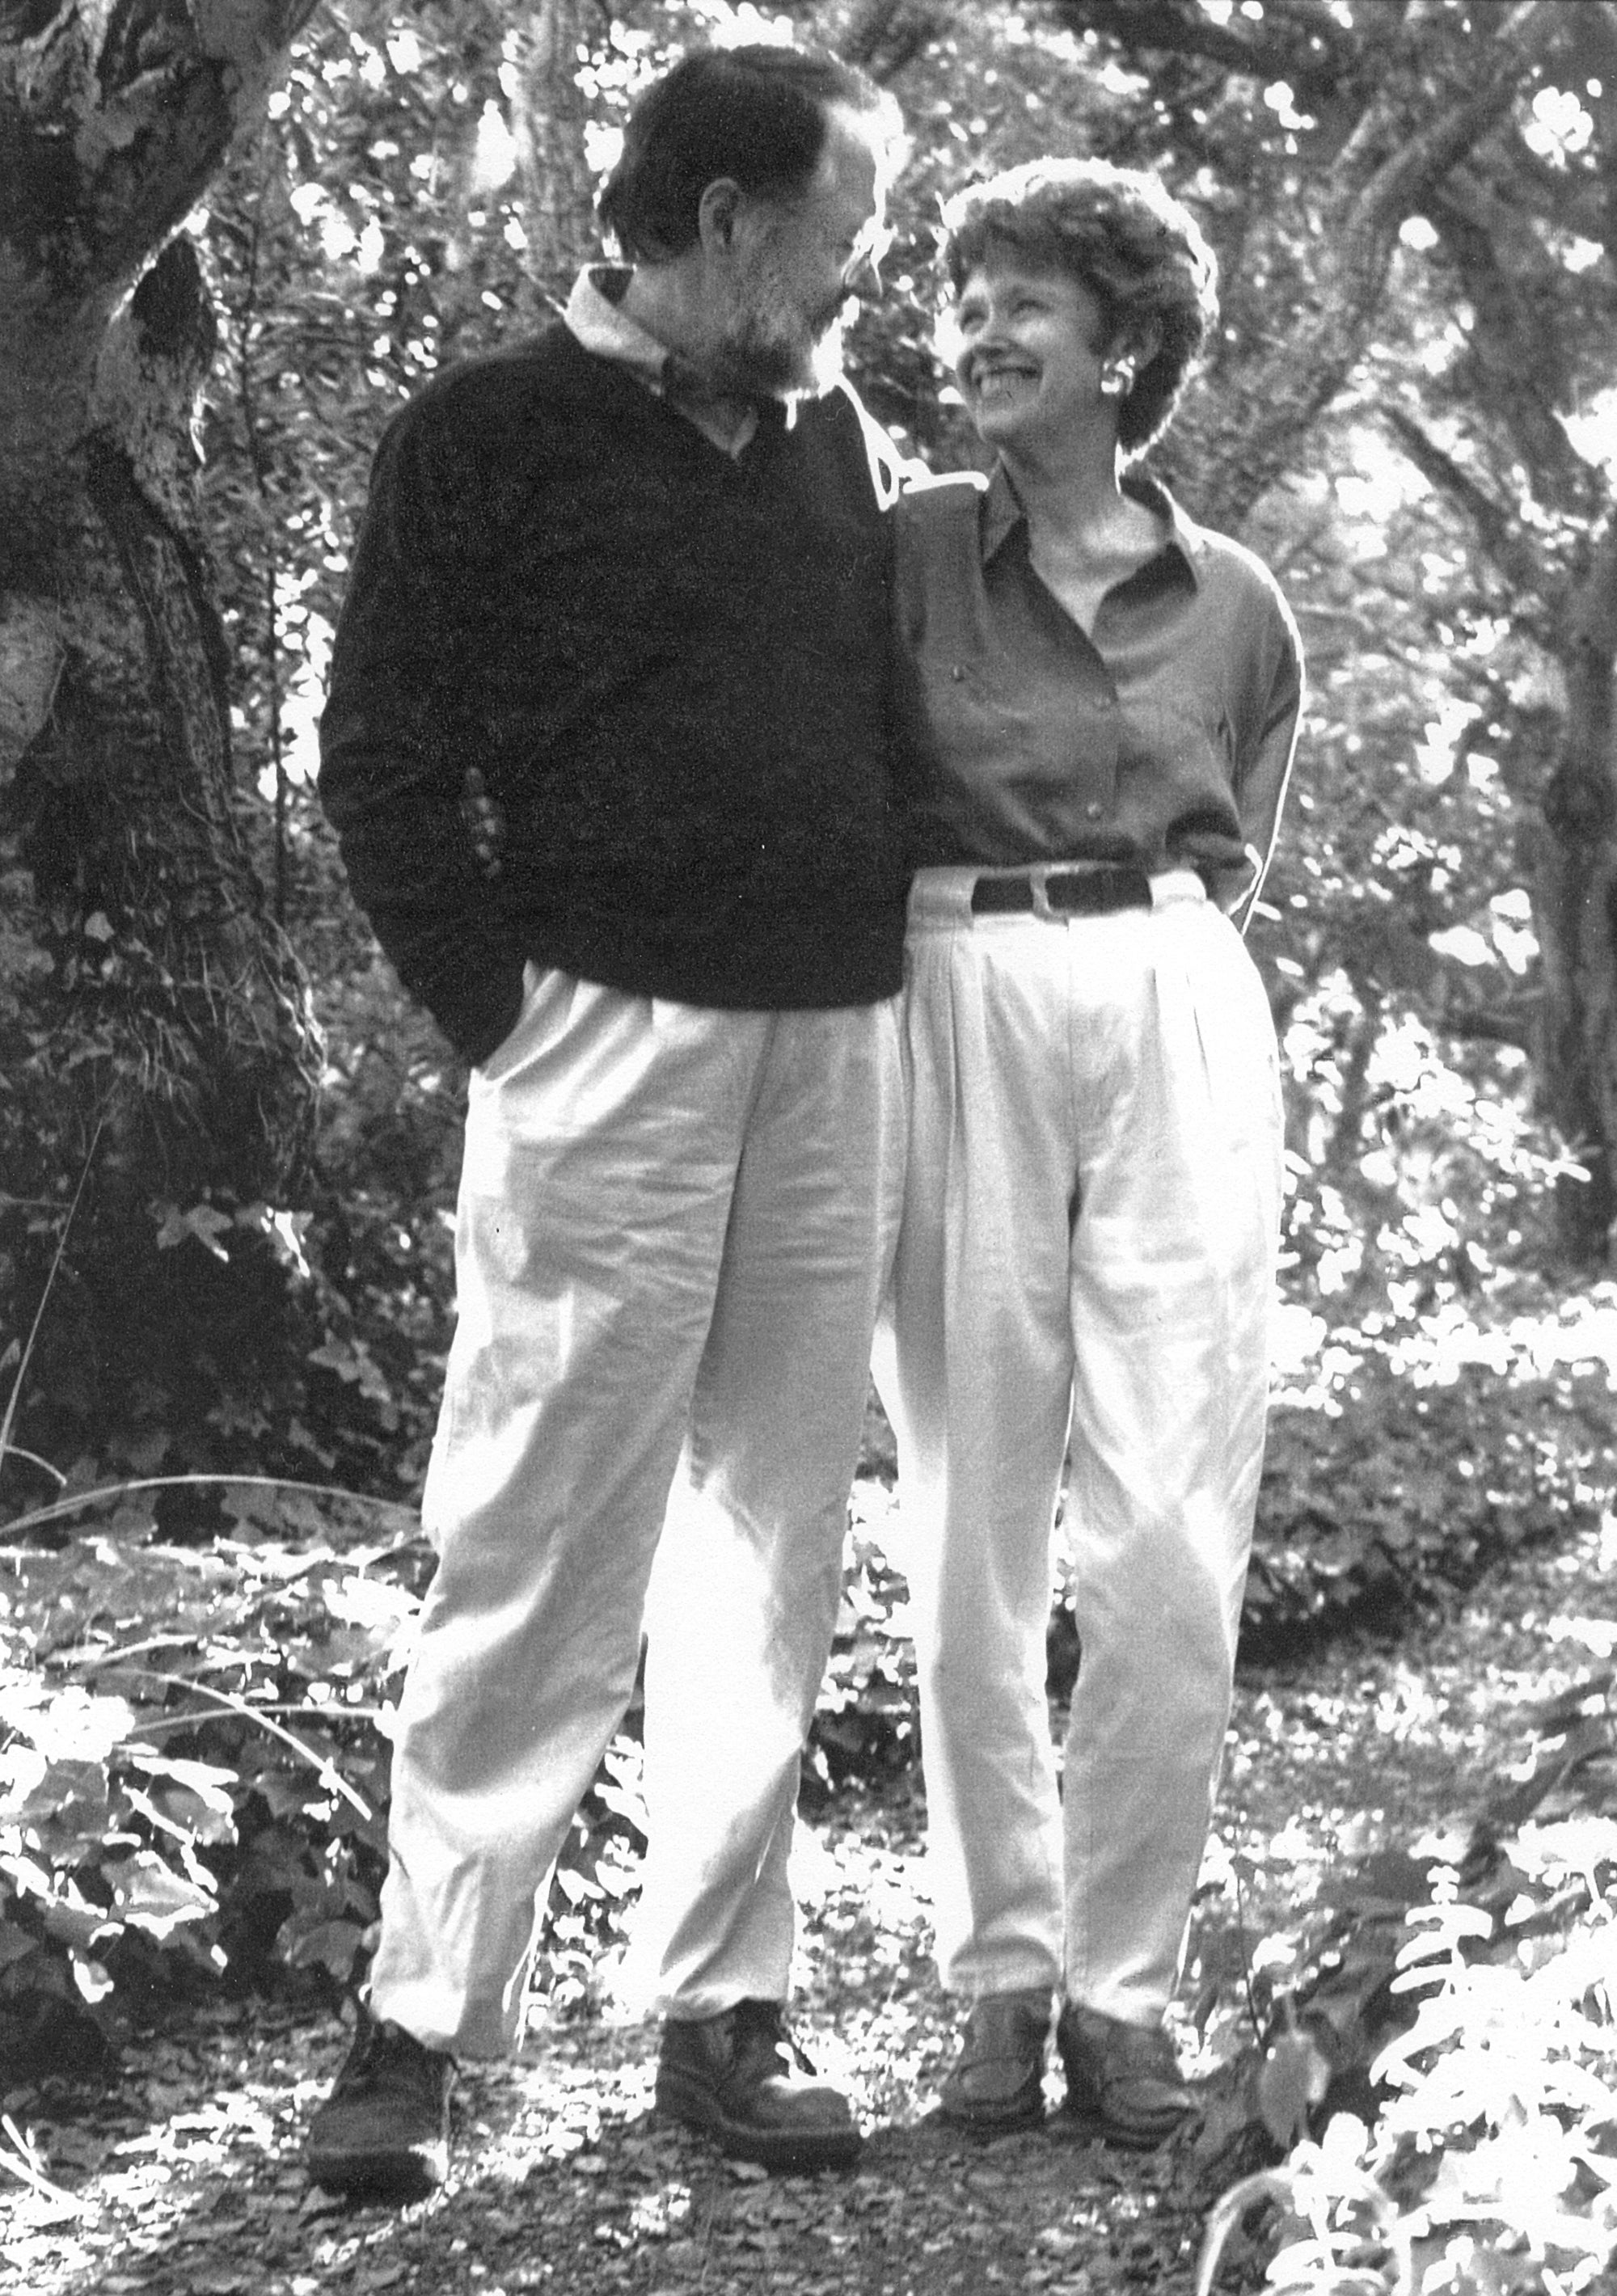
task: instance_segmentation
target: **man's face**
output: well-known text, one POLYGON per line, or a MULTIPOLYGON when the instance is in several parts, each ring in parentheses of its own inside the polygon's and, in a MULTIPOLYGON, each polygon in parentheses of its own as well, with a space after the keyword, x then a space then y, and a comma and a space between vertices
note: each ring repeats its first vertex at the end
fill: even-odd
POLYGON ((828 116, 827 140, 817 169, 802 193, 790 202, 746 201, 737 221, 726 310, 719 340, 718 365, 722 379, 735 388, 772 396, 827 390, 841 370, 841 318, 862 271, 873 275, 881 233, 876 161, 866 125, 855 114, 834 109, 828 116))

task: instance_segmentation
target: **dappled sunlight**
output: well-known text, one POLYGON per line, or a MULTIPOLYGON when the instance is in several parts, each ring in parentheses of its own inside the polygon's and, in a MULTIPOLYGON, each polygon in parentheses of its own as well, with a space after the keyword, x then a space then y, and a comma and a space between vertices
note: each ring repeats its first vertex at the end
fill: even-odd
MULTIPOLYGON (((167 2259, 184 2259, 185 2296, 324 2296, 324 2290, 436 2288, 451 2268, 491 2296, 547 2287, 768 2287, 792 2273, 830 2290, 923 2286, 927 2260, 1014 2255, 1030 2286, 1066 2287, 1065 2271, 1106 2287, 1119 2258, 1185 2287, 1202 2217, 1235 2171, 1186 2199, 1199 2161, 1120 2160, 1051 2131, 983 2147, 950 2140, 932 2118, 959 2021, 932 1967, 921 1782, 913 1767, 867 1789, 847 1784, 800 1831, 795 1868, 801 1907, 794 2023, 823 2072, 848 2087, 872 2141, 856 2175, 808 2184, 729 2163, 649 2119, 656 2030, 605 2005, 616 1931, 610 1893, 548 1964, 566 1980, 511 2064, 464 2069, 452 2183, 438 2198, 399 2212, 349 2208, 308 2190, 299 2147, 348 2039, 335 2018, 226 2004, 185 2013, 184 2039, 149 2039, 104 2099, 34 2091, 11 2106, 41 2181, 14 2202, 4 2256, 37 2296, 162 2289, 167 2259), (595 1952, 594 1987, 570 1976, 595 1952), (559 2278, 563 2258, 590 2280, 559 2278)), ((1205 1861, 1173 2031, 1189 2070, 1208 2081, 1212 2134, 1251 2122, 1250 2087, 1227 2095, 1222 2068, 1250 2084, 1257 2043, 1290 1997, 1345 2001, 1350 2046, 1385 2050, 1402 2029, 1364 2024, 1365 1991, 1395 1967, 1443 1973, 1419 2030, 1455 2060, 1438 2084, 1401 2089, 1383 2128, 1337 2135, 1321 2156, 1327 2220, 1350 2167, 1361 2178, 1432 2130, 1453 2161, 1424 2197, 1441 2258, 1462 2259, 1490 2210, 1511 2212, 1531 2169, 1539 2215, 1523 2202, 1523 2239, 1601 2238, 1603 2204, 1580 2161, 1601 2162, 1584 2072, 1609 2062, 1616 1821, 1569 1788, 1541 1794, 1546 1733, 1584 1728, 1589 1749, 1610 1743, 1598 1684, 1614 1636, 1606 1589, 1617 1528, 1512 1556, 1473 1595, 1406 1626, 1399 1644, 1341 1640, 1288 1665, 1242 1671, 1218 1825, 1205 1861), (1449 1884, 1456 1915, 1405 1920, 1406 1891, 1463 1872, 1478 1810, 1491 1804, 1509 1851, 1486 1884, 1510 1965, 1475 1968, 1449 1950, 1476 1883, 1449 1884), (1567 2120, 1567 2098, 1586 2114, 1587 2144, 1567 2120)), ((367 1605, 348 1583, 358 1573, 324 1550, 311 1578, 338 1595, 326 1631, 389 1633, 394 1604, 367 1605)), ((1317 2078, 1304 2024, 1294 2081, 1317 2078)), ((1269 2114, 1283 2110, 1290 2073, 1263 2091, 1269 2114)), ((620 1760, 613 1790, 632 1808, 634 1776, 620 1760)), ((609 1826, 595 1850, 617 1858, 627 1837, 609 1826)), ((1407 2038, 1399 2063, 1425 2064, 1430 2050, 1407 2038)))
MULTIPOLYGON (((1307 1928, 1294 1918, 1317 1913, 1322 1885, 1332 1871, 1393 1846, 1428 1844, 1449 1853, 1464 1837, 1489 1791, 1531 1773, 1539 1718, 1547 1703, 1572 1690, 1617 1641, 1610 1621, 1588 1620, 1589 1636, 1560 1603, 1562 1587, 1605 1595, 1609 1537, 1591 1529, 1564 1554, 1523 1559, 1425 1631, 1409 1656, 1350 1644, 1238 1678, 1219 1815, 1202 1873, 1192 1940, 1233 1923, 1283 1972, 1307 1928), (1291 1938, 1276 1949, 1273 1931, 1291 1938)), ((1225 2046, 1240 2046, 1240 2003, 1226 2001, 1225 2046)))
MULTIPOLYGON (((1186 2295, 1203 2218, 1257 2166, 1269 2181, 1230 2211, 1219 2290, 1324 2295, 1609 2296, 1616 2230, 1617 1319, 1597 1127, 1613 1108, 1613 1047, 1582 1022, 1610 1009, 1610 780, 1581 735, 1613 638, 1602 584, 1617 480, 1613 83, 1579 0, 1509 9, 1298 0, 962 8, 710 0, 544 12, 579 38, 534 122, 530 13, 495 7, 38 5, 5 12, 19 192, 4 239, 13 292, 0 718, 0 1456, 9 1531, 0 1574, 0 2267, 32 2296, 628 2296, 1186 2295), (858 391, 902 450, 955 466, 975 450, 936 362, 929 267, 940 196, 1042 149, 1150 153, 1208 226, 1224 269, 1221 325, 1160 466, 1192 514, 1241 535, 1282 577, 1309 658, 1308 719, 1251 943, 1279 1026, 1288 1185, 1272 1424, 1224 1782, 1171 2025, 1211 2116, 1182 2153, 1123 2161, 1053 2128, 983 2147, 950 2138, 932 2113, 960 2017, 933 1971, 915 1689, 889 1447, 856 1488, 845 1597, 804 1772, 795 2019, 871 2140, 857 2173, 806 2183, 731 2163, 650 2120, 656 2035, 616 1991, 646 1831, 634 1708, 565 1843, 540 1942, 537 2021, 513 2063, 465 2071, 450 2186, 396 2215, 312 2194, 300 2147, 344 2050, 384 1870, 390 1716, 431 1561, 414 1521, 448 1347, 461 1068, 385 967, 349 895, 314 784, 317 726, 373 451, 391 414, 462 358, 519 344, 593 245, 588 194, 621 152, 628 99, 684 40, 862 37, 915 137, 889 206, 894 258, 848 341, 858 391), (183 178, 197 204, 135 304, 183 178), (232 159, 198 135, 241 106, 232 159)), ((1051 1623, 1053 1725, 1080 1649, 1066 1611, 1051 1623)), ((476 922, 508 927, 513 873, 476 922)))

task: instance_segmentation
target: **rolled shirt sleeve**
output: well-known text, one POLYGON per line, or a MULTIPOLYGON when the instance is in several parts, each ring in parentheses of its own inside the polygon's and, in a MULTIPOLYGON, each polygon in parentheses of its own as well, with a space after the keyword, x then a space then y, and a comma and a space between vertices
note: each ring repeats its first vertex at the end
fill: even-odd
POLYGON ((1243 838, 1251 865, 1246 881, 1215 885, 1222 904, 1244 929, 1262 889, 1277 838, 1279 824, 1295 755, 1304 690, 1301 649, 1294 620, 1276 589, 1270 598, 1273 620, 1268 641, 1259 655, 1273 663, 1266 686, 1260 685, 1261 707, 1254 711, 1253 730, 1235 759, 1234 788, 1243 838))

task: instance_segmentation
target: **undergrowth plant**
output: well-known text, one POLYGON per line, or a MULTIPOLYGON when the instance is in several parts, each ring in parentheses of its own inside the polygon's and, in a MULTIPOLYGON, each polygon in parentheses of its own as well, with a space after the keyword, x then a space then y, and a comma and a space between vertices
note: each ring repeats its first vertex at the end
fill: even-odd
MULTIPOLYGON (((68 2046, 94 2058, 86 2017, 103 2038, 203 1986, 276 1987, 336 1998, 361 1973, 385 1859, 390 1711, 433 1558, 411 1510, 244 1478, 219 1488, 231 1528, 205 1546, 169 1545, 152 1534, 149 1493, 126 1491, 98 1508, 87 1536, 6 1548, 0 1559, 0 2054, 12 2072, 68 2046)), ((641 1835, 637 1746, 626 1735, 614 1745, 598 1786, 581 1810, 556 1877, 544 1976, 574 1997, 590 1950, 635 1885, 641 1835)))
POLYGON ((1244 2228, 1261 2214, 1267 2286, 1277 2296, 1574 2296, 1608 2286, 1617 2248, 1617 1819, 1609 1815, 1617 1784, 1617 1675, 1604 1669, 1544 1710, 1537 1762, 1498 1792, 1460 1855, 1406 1857, 1400 1874, 1419 1885, 1400 1890, 1385 1857, 1350 1877, 1255 2078, 1256 2099, 1285 2161, 1237 2180, 1211 2211, 1198 2275, 1198 2296, 1210 2296, 1232 2240, 1250 2256, 1244 2228))
MULTIPOLYGON (((362 1978, 385 1859, 391 1712, 434 1558, 412 1508, 331 1489, 246 1477, 187 1477, 225 1520, 204 1543, 166 1540, 152 1513, 175 1478, 67 1494, 13 1521, 0 1554, 0 2088, 69 2054, 90 2069, 126 2026, 213 1985, 335 2001, 362 1978)), ((638 1887, 645 1829, 636 1701, 574 1820, 554 1876, 535 1977, 554 2011, 572 2012, 596 2001, 638 1887)), ((853 1564, 806 1780, 811 1795, 907 1759, 913 1750, 913 1664, 888 1565, 867 1530, 856 1534, 853 1564)))

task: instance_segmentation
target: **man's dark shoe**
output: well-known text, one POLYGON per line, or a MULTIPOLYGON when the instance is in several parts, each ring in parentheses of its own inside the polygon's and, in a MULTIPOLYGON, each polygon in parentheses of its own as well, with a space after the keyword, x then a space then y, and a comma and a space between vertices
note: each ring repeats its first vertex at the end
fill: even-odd
POLYGON ((1170 2039, 1161 2026, 1140 2027, 1071 2003, 1063 2006, 1057 2023, 1057 2044, 1068 2079, 1065 2115, 1114 2144, 1135 2150, 1149 2150, 1162 2143, 1198 2115, 1197 2104, 1178 2068, 1170 2039))
POLYGON ((1043 2118, 1042 2080, 1051 2020, 1051 1994, 1047 1988, 1019 1990, 982 1997, 969 2013, 957 2061, 941 2085, 939 2105, 942 2118, 953 2124, 993 2134, 1037 2125, 1043 2118))
POLYGON ((804 2170, 850 2165, 862 2144, 846 2098, 830 2086, 815 2079, 811 2063, 790 2037, 779 2003, 746 1998, 719 2015, 699 2021, 668 2020, 663 2028, 655 2090, 658 2114, 709 2133, 726 2154, 778 2169, 804 2170))
POLYGON ((404 2201, 422 2198, 442 2182, 447 2171, 450 2095, 455 2071, 453 2057, 423 2045, 395 2023, 373 2021, 362 2011, 357 2036, 329 2096, 314 2115, 305 2150, 310 2179, 326 2190, 355 2197, 404 2201))

